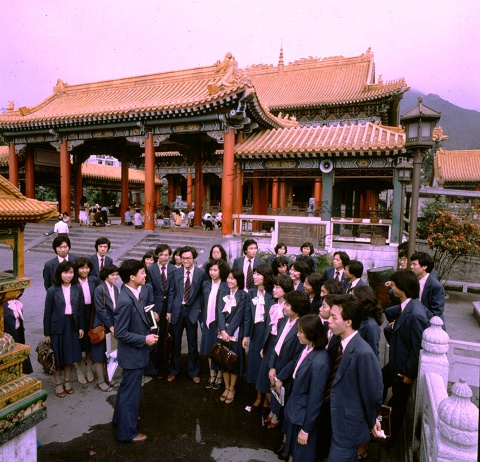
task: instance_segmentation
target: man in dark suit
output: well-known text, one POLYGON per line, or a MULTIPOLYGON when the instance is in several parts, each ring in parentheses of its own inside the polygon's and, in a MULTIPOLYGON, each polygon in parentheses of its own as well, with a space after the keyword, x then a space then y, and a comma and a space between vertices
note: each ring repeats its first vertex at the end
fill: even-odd
POLYGON ((341 284, 345 292, 347 290, 349 282, 345 274, 344 269, 350 260, 349 256, 346 252, 340 251, 334 252, 333 263, 333 267, 326 268, 324 275, 324 281, 328 279, 337 279, 341 284))
POLYGON ((100 279, 100 272, 102 268, 108 264, 113 264, 113 260, 107 256, 107 253, 110 249, 111 244, 108 238, 104 237, 101 237, 96 240, 95 244, 96 254, 89 256, 88 259, 92 262, 93 266, 92 275, 100 279))
POLYGON ((66 236, 57 236, 52 242, 52 247, 54 251, 57 255, 52 259, 45 262, 43 272, 44 286, 46 290, 54 284, 53 279, 56 269, 59 263, 66 260, 72 263, 76 260, 77 256, 69 253, 71 246, 70 239, 66 236))
POLYGON ((188 346, 188 373, 195 384, 200 384, 200 365, 198 349, 198 321, 203 305, 203 296, 202 289, 203 283, 207 278, 204 270, 194 266, 194 261, 199 254, 193 247, 185 246, 180 251, 183 267, 176 270, 174 274, 174 286, 173 290, 174 296, 167 298, 167 319, 171 322, 173 347, 170 371, 167 381, 172 382, 180 372, 181 354, 181 347, 183 331, 186 330, 188 346))
POLYGON ((245 289, 247 290, 253 287, 253 269, 257 266, 264 263, 264 261, 256 256, 258 249, 258 245, 256 241, 252 239, 247 239, 244 243, 242 249, 245 257, 239 257, 234 260, 233 267, 237 267, 243 270, 245 281, 245 289))
POLYGON ((112 422, 117 426, 116 439, 120 441, 131 442, 141 442, 147 439, 147 435, 137 432, 138 416, 140 401, 143 370, 148 363, 150 346, 154 345, 158 340, 158 336, 150 333, 150 326, 140 296, 139 288, 145 284, 146 276, 143 262, 129 259, 124 261, 118 270, 124 285, 117 300, 114 316, 115 336, 118 341, 118 363, 123 368, 121 384, 119 388, 112 422))
MULTIPOLYGON (((166 333, 167 323, 166 319, 168 298, 174 297, 174 275, 177 268, 173 264, 169 263, 171 256, 172 250, 168 244, 159 244, 154 251, 157 258, 157 262, 148 267, 148 273, 149 281, 153 288, 155 311, 159 316, 158 329, 159 340, 158 345, 161 349, 163 345, 166 333)), ((160 375, 168 373, 167 369, 170 364, 164 362, 160 355, 157 355, 154 360, 156 369, 160 375)))
POLYGON ((362 262, 355 260, 350 260, 348 264, 345 266, 344 273, 345 277, 347 278, 349 282, 346 291, 347 294, 352 294, 355 287, 368 286, 361 278, 364 268, 362 262))
POLYGON ((399 435, 404 418, 413 381, 418 376, 418 365, 423 332, 429 325, 424 305, 418 300, 419 292, 419 286, 417 278, 411 270, 402 269, 392 274, 390 278, 392 290, 401 303, 397 308, 397 314, 393 322, 385 328, 385 334, 389 336, 389 363, 385 365, 382 371, 384 383, 384 399, 387 394, 388 388, 392 385, 393 395, 391 402, 392 410, 392 440, 399 435))
POLYGON ((370 429, 378 438, 381 427, 377 418, 382 400, 382 375, 378 360, 371 348, 358 334, 362 318, 362 303, 352 295, 340 295, 335 297, 333 306, 330 311, 329 325, 332 332, 340 337, 331 375, 326 387, 325 402, 330 404, 332 437, 328 462, 351 461, 357 461, 357 447, 370 440, 370 429))

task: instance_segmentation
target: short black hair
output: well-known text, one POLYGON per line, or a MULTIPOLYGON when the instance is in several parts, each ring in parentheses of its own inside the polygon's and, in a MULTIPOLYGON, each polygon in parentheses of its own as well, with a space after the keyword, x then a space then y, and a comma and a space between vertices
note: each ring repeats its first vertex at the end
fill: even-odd
POLYGON ((332 255, 336 256, 337 254, 340 258, 342 262, 343 267, 344 267, 349 263, 350 259, 349 255, 346 252, 342 251, 337 251, 332 255))
POLYGON ((312 255, 314 252, 314 246, 312 242, 306 241, 300 246, 300 250, 302 253, 302 249, 305 248, 309 248, 310 250, 309 255, 312 255))
POLYGON ((276 277, 279 273, 278 270, 279 267, 286 265, 287 265, 288 268, 289 263, 288 259, 286 257, 283 256, 277 257, 272 261, 271 265, 273 272, 273 273, 276 277))
POLYGON ((312 273, 314 270, 314 262, 312 258, 313 257, 302 255, 297 258, 296 259, 297 262, 303 261, 304 262, 308 265, 309 273, 312 273))
POLYGON ((312 287, 314 294, 314 299, 316 299, 320 298, 320 295, 322 283, 323 278, 321 274, 317 273, 311 273, 306 276, 308 280, 309 285, 312 287))
POLYGON ((100 237, 96 240, 95 244, 95 248, 98 253, 98 246, 100 245, 107 244, 108 246, 108 250, 110 250, 111 243, 109 239, 105 237, 100 237))
POLYGON ((299 315, 299 317, 306 315, 310 312, 310 300, 308 295, 303 291, 295 290, 284 295, 285 301, 291 306, 292 310, 299 315))
POLYGON ((336 295, 333 300, 333 305, 339 306, 341 309, 341 316, 344 321, 351 320, 352 322, 352 329, 358 331, 359 328, 363 319, 363 310, 362 303, 359 299, 354 296, 350 294, 344 294, 342 295, 336 295))
MULTIPOLYGON (((402 258, 404 257, 408 258, 408 252, 409 242, 407 241, 398 245, 398 258, 402 258)), ((414 253, 416 252, 414 249, 414 253)))
POLYGON ((183 249, 182 247, 178 247, 173 251, 172 256, 170 262, 171 264, 176 265, 175 257, 178 255, 181 256, 181 250, 183 249))
POLYGON ((287 246, 286 244, 282 242, 278 242, 274 249, 274 250, 277 255, 279 248, 280 250, 283 246, 285 248, 285 252, 289 251, 288 250, 287 246))
POLYGON ((99 276, 102 281, 105 281, 109 275, 119 271, 119 269, 116 265, 112 264, 106 264, 100 271, 100 272, 99 276))
POLYGON ((309 275, 309 268, 307 263, 303 261, 296 261, 292 263, 291 268, 292 266, 295 270, 300 272, 300 279, 303 283, 308 273, 309 275))
POLYGON ((273 271, 270 265, 266 264, 267 263, 263 263, 259 265, 258 265, 253 268, 253 272, 256 273, 255 272, 263 276, 264 280, 263 284, 265 289, 267 292, 271 292, 273 288, 273 271))
POLYGON ((248 247, 253 244, 257 246, 257 250, 258 248, 258 242, 253 239, 246 239, 242 247, 242 250, 244 254, 246 254, 248 247))
POLYGON ((152 258, 155 262, 157 259, 156 255, 153 250, 149 250, 145 252, 142 258, 142 262, 145 263, 145 260, 148 258, 152 258))
POLYGON ((293 281, 289 276, 285 275, 276 275, 273 280, 273 284, 282 288, 285 294, 290 292, 294 290, 294 286, 293 281))
POLYGON ((81 256, 82 257, 78 257, 73 263, 73 267, 75 272, 78 276, 78 269, 84 267, 86 264, 90 269, 91 272, 94 268, 93 263, 87 257, 81 256))
MULTIPOLYGON (((63 281, 62 282, 61 275, 62 273, 71 270, 69 269, 74 269, 73 264, 72 262, 65 260, 63 262, 59 263, 59 264, 56 269, 54 274, 53 279, 54 284, 58 285, 62 285, 63 281)), ((74 278, 72 279, 72 283, 76 283, 77 280, 75 274, 75 270, 74 272, 74 278)))
POLYGON ((357 260, 350 260, 345 267, 348 267, 348 271, 353 275, 358 278, 361 278, 364 268, 363 263, 357 260))
POLYGON ((220 276, 221 281, 226 281, 227 277, 230 272, 230 268, 226 261, 222 259, 209 259, 204 269, 207 276, 207 277, 211 279, 209 273, 210 268, 215 265, 217 265, 219 270, 220 276))
POLYGON ((118 271, 123 283, 126 284, 130 281, 130 276, 136 276, 139 271, 144 268, 144 263, 140 260, 128 259, 123 261, 118 271))
POLYGON ((396 287, 400 290, 404 292, 406 297, 409 298, 415 299, 419 298, 419 294, 420 288, 418 279, 416 275, 413 271, 406 269, 400 269, 392 274, 389 279, 394 282, 396 287))
POLYGON ((71 247, 71 244, 70 239, 66 236, 56 236, 52 242, 52 247, 55 253, 57 253, 56 251, 57 247, 58 247, 64 243, 66 243, 68 246, 70 251, 71 247))
POLYGON ((237 267, 232 267, 228 274, 232 274, 232 276, 237 282, 239 291, 244 289, 244 274, 242 269, 237 267))
POLYGON ((170 256, 172 255, 172 251, 171 247, 167 244, 159 244, 155 249, 155 255, 158 256, 158 254, 163 252, 166 250, 168 250, 169 257, 170 256))
POLYGON ((323 349, 327 345, 328 341, 327 333, 319 316, 314 314, 308 314, 301 317, 298 321, 298 331, 302 331, 308 341, 312 342, 314 349, 319 350, 323 349))
POLYGON ((332 278, 324 281, 322 285, 328 293, 328 294, 335 295, 341 295, 345 293, 345 289, 344 291, 342 284, 337 280, 332 278))
POLYGON ((358 286, 358 285, 353 288, 353 295, 359 299, 362 303, 364 311, 364 318, 373 317, 379 326, 382 324, 382 315, 383 311, 381 307, 379 306, 377 298, 373 289, 369 286, 358 286))
POLYGON ((197 258, 198 254, 197 250, 193 247, 189 246, 184 246, 186 247, 182 247, 179 252, 179 253, 181 257, 184 253, 191 252, 194 260, 197 258))
POLYGON ((410 261, 412 262, 414 261, 418 261, 421 267, 426 266, 426 272, 430 274, 434 267, 434 262, 431 256, 428 254, 424 252, 416 252, 410 257, 410 261))
POLYGON ((212 253, 214 248, 218 248, 221 254, 221 259, 227 261, 227 256, 226 251, 222 245, 218 244, 214 244, 211 248, 209 258, 212 259, 213 259, 212 253))

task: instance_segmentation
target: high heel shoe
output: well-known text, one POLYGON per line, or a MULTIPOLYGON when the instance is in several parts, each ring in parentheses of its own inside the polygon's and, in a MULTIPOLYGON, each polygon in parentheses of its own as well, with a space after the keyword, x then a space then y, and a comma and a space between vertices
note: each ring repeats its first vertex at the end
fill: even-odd
POLYGON ((220 399, 221 402, 225 402, 226 399, 228 394, 229 390, 228 388, 225 388, 225 390, 222 394, 219 399, 220 399))
POLYGON ((277 422, 274 422, 270 421, 267 427, 269 429, 273 429, 279 426, 280 422, 280 420, 277 420, 277 422))
POLYGON ((70 381, 65 381, 64 385, 64 389, 67 394, 73 394, 74 392, 73 388, 71 387, 70 381), (70 387, 67 388, 66 386, 67 382, 70 386, 70 387))
POLYGON ((251 412, 255 412, 259 410, 262 404, 262 400, 257 398, 254 402, 252 406, 251 407, 251 412))
POLYGON ((97 383, 97 387, 102 391, 107 392, 109 392, 113 390, 114 389, 110 386, 104 381, 103 382, 97 383))
POLYGON ((86 384, 87 384, 87 380, 83 372, 84 371, 78 371, 77 374, 77 379, 79 383, 83 385, 86 384))
POLYGON ((213 389, 220 389, 220 387, 222 383, 222 377, 216 377, 214 382, 212 386, 213 389))
POLYGON ((235 388, 230 388, 228 392, 227 397, 225 400, 225 404, 230 404, 233 402, 236 390, 235 388))
POLYGON ((94 376, 92 371, 87 371, 86 379, 88 383, 92 383, 94 380, 94 376))
POLYGON ((64 387, 62 383, 55 385, 55 392, 56 396, 60 398, 64 398, 66 395, 66 391, 65 393, 64 387), (57 391, 58 387, 61 387, 61 391, 57 391))
POLYGON ((215 383, 216 379, 216 375, 211 375, 208 381, 207 380, 206 388, 208 389, 212 389, 215 383))

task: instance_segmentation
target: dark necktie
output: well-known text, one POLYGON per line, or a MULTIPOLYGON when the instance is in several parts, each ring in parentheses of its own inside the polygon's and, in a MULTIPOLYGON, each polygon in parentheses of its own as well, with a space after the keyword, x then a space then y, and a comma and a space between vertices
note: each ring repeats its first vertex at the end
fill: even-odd
POLYGON ((190 282, 190 271, 186 271, 186 278, 184 286, 184 304, 187 305, 189 304, 190 296, 191 285, 190 282))
POLYGON ((326 388, 325 395, 325 401, 329 400, 330 398, 331 387, 332 387, 335 377, 337 371, 341 360, 343 355, 343 349, 341 341, 338 346, 337 353, 330 375, 326 388))
POLYGON ((164 293, 166 292, 167 280, 165 272, 165 266, 162 266, 161 271, 161 276, 163 288, 164 293))
POLYGON ((346 293, 349 294, 353 291, 352 282, 350 282, 348 286, 347 291, 346 293))
POLYGON ((340 281, 340 273, 341 272, 337 271, 335 273, 335 279, 339 281, 340 281))
POLYGON ((104 258, 102 255, 100 265, 100 270, 102 270, 104 266, 104 258))
POLYGON ((253 281, 253 273, 251 263, 252 265, 251 260, 248 260, 249 263, 248 264, 246 282, 246 288, 249 289, 250 289, 251 286, 253 281))

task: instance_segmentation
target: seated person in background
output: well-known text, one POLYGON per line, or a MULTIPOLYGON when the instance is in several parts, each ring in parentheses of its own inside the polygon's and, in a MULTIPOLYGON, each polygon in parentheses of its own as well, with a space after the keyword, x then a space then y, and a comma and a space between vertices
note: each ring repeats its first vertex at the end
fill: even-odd
POLYGON ((275 254, 270 255, 270 256, 268 260, 268 264, 272 264, 274 259, 278 257, 285 257, 285 256, 287 252, 287 245, 282 242, 278 242, 274 249, 275 254))
POLYGON ((213 230, 214 223, 214 219, 210 213, 206 213, 204 216, 203 220, 203 224, 206 230, 213 230))
MULTIPOLYGON (((316 272, 317 270, 317 262, 315 258, 313 258, 314 250, 315 252, 313 243, 306 241, 308 242, 304 242, 300 247, 301 253, 299 256, 307 256, 311 257, 314 263, 314 267, 313 271, 316 272)), ((298 259, 298 257, 297 256, 297 261, 298 259)))
POLYGON ((140 212, 140 209, 137 208, 133 218, 135 227, 135 229, 139 229, 143 227, 143 218, 140 212))
POLYGON ((272 262, 271 264, 274 276, 283 275, 288 275, 289 271, 289 262, 287 258, 283 256, 279 256, 281 257, 276 257, 272 262))
POLYGON ((96 226, 96 222, 95 218, 96 214, 94 209, 93 208, 90 212, 89 216, 90 222, 90 226, 96 226))
POLYGON ((127 209, 125 213, 125 225, 127 226, 131 226, 132 224, 132 218, 131 213, 129 209, 127 209))
POLYGON ((58 217, 58 222, 55 224, 54 229, 54 233, 57 233, 57 235, 67 235, 69 232, 68 224, 64 222, 63 215, 64 214, 60 214, 58 217))
POLYGON ((315 267, 315 259, 309 256, 302 255, 298 257, 297 256, 296 261, 299 262, 301 261, 306 263, 308 267, 308 272, 311 273, 316 272, 315 267))
POLYGON ((220 209, 216 216, 215 221, 216 224, 218 228, 221 228, 222 224, 222 221, 223 215, 220 209))

